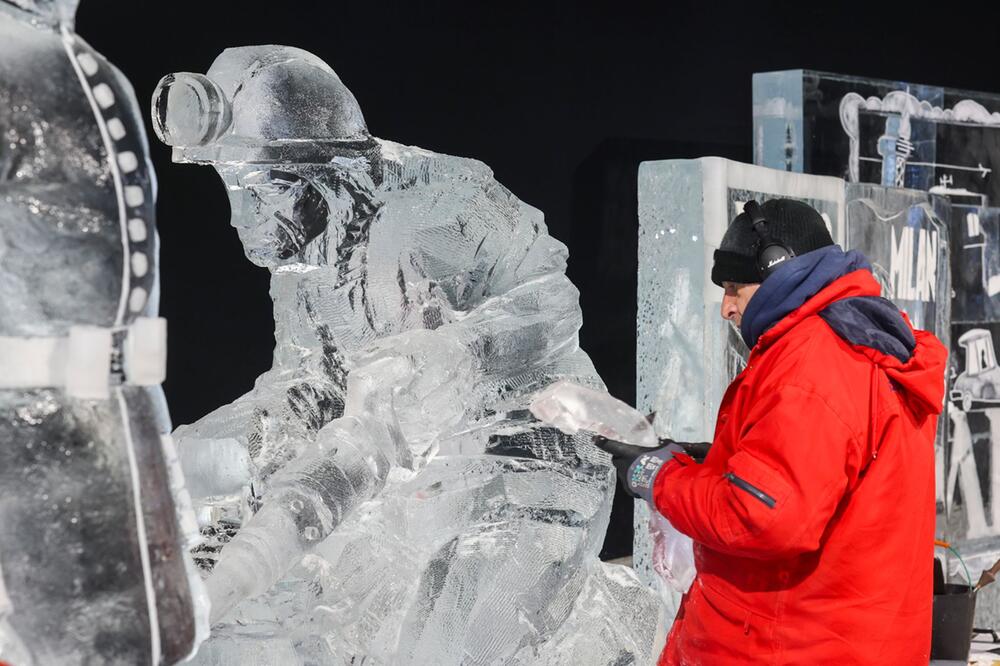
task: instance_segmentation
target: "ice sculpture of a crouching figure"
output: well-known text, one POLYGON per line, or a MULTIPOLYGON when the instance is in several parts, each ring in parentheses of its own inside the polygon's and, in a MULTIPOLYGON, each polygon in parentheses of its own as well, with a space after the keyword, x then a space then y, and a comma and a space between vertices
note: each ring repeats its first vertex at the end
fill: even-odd
POLYGON ((160 438, 171 428, 160 386, 164 369, 165 325, 157 317, 157 240, 154 219, 155 178, 148 160, 146 136, 131 87, 123 75, 72 30, 76 0, 0 0, 0 662, 21 666, 51 664, 170 664, 193 652, 197 638, 194 603, 201 583, 190 564, 176 509, 179 474, 170 476, 171 445, 160 438))
POLYGON ((277 663, 341 664, 646 663, 654 657, 659 630, 657 603, 626 568, 603 565, 596 558, 606 528, 614 482, 605 458, 585 442, 542 427, 526 411, 529 395, 560 377, 600 387, 594 368, 576 342, 581 319, 576 290, 564 275, 566 249, 546 233, 541 213, 519 201, 479 162, 407 147, 370 137, 355 98, 323 61, 296 48, 265 46, 226 50, 207 73, 165 76, 154 97, 154 120, 161 139, 174 146, 174 160, 214 165, 229 191, 233 220, 250 260, 271 270, 276 330, 274 365, 249 394, 175 433, 210 544, 199 552, 213 604, 214 633, 197 656, 201 663, 232 664, 266 655, 277 663))

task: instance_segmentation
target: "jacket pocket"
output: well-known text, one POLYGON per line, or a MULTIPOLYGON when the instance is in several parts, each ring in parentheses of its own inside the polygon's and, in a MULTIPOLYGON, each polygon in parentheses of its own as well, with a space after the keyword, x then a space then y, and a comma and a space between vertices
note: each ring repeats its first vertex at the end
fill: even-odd
POLYGON ((777 501, 773 497, 731 472, 724 475, 724 477, 737 487, 746 492, 763 503, 769 508, 773 509, 777 501))
POLYGON ((680 664, 707 664, 720 665, 753 663, 758 664, 772 664, 775 659, 775 620, 744 607, 713 590, 698 579, 692 588, 690 599, 685 605, 685 617, 678 640, 678 652, 684 657, 680 664))
POLYGON ((725 527, 728 539, 733 542, 757 535, 774 524, 788 500, 791 490, 788 480, 780 473, 772 467, 746 451, 739 451, 729 459, 727 469, 723 474, 723 478, 731 489, 731 510, 726 512, 725 527))

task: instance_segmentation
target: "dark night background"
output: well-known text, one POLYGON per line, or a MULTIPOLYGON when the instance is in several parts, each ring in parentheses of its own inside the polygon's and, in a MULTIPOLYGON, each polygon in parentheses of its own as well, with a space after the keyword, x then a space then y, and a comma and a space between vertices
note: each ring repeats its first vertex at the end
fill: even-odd
MULTIPOLYGON (((997 63, 1000 7, 964 5, 960 13, 919 10, 917 3, 709 2, 662 2, 650 9, 624 2, 581 5, 565 2, 480 2, 190 1, 82 0, 76 31, 127 74, 145 111, 159 77, 175 71, 205 72, 220 51, 227 46, 274 43, 303 47, 327 61, 357 96, 374 136, 484 161, 516 196, 544 211, 551 234, 570 246, 570 277, 580 289, 585 322, 580 338, 614 395, 632 403, 635 395, 636 171, 641 160, 718 155, 747 162, 752 159, 751 74, 759 71, 804 68, 1000 93, 997 63)), ((154 139, 150 128, 151 150, 159 180, 158 224, 161 237, 161 312, 170 322, 169 367, 165 389, 175 424, 188 423, 246 392, 270 363, 273 327, 267 273, 244 260, 220 180, 211 168, 171 164, 168 149, 154 139)), ((631 502, 619 491, 603 557, 631 553, 631 502)))

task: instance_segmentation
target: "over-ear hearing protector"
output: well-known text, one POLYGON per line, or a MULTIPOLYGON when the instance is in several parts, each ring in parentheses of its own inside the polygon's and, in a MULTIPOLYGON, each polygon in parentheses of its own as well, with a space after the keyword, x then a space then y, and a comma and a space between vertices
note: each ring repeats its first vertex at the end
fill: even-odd
POLYGON ((757 201, 750 200, 745 204, 743 210, 749 216, 752 227, 758 236, 754 251, 757 266, 763 280, 770 276, 781 264, 794 257, 795 253, 779 239, 770 236, 767 226, 767 221, 757 201))

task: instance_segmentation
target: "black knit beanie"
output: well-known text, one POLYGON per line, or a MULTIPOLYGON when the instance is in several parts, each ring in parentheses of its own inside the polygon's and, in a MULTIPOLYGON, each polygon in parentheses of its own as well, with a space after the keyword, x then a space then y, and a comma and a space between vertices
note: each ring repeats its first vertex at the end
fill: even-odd
MULTIPOLYGON (((833 244, 833 240, 821 215, 810 206, 800 201, 788 199, 772 199, 761 204, 761 210, 767 221, 767 232, 771 239, 779 241, 793 251, 796 256, 833 244)), ((711 280, 721 287, 723 281, 748 284, 761 283, 763 279, 756 263, 756 251, 760 237, 752 227, 749 215, 741 212, 732 222, 725 233, 719 247, 715 252, 711 280)))

